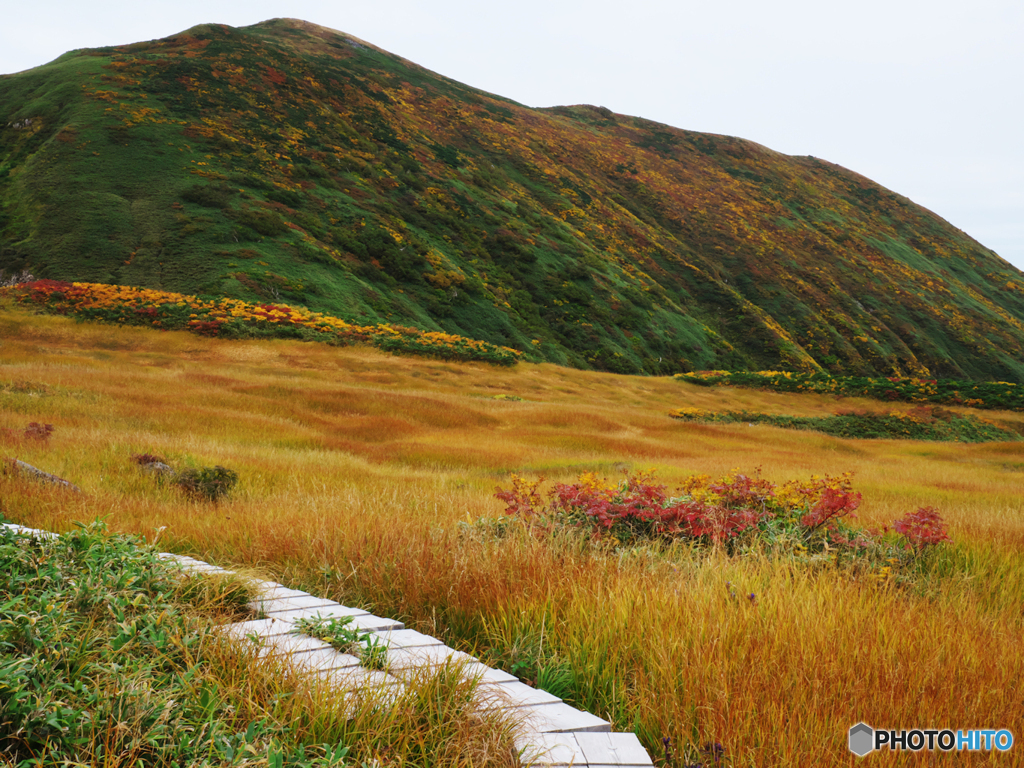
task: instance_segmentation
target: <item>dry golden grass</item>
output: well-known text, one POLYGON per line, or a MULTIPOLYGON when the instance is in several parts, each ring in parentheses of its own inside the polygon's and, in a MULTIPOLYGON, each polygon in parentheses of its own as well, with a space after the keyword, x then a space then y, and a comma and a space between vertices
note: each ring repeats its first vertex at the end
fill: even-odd
MULTIPOLYGON (((215 686, 219 696, 235 704, 238 723, 268 721, 288 724, 291 737, 309 745, 350 746, 347 765, 416 765, 461 768, 519 768, 513 743, 515 729, 520 726, 515 716, 486 706, 487 696, 459 663, 432 668, 408 677, 402 690, 376 684, 354 691, 341 691, 337 685, 300 671, 276 658, 261 658, 237 644, 217 643, 203 648, 202 662, 203 684, 215 686)), ((261 768, 273 764, 258 755, 240 764, 246 768, 261 768)))
MULTIPOLYGON (((523 364, 513 369, 395 357, 364 348, 339 349, 284 341, 236 342, 88 324, 9 311, 0 314, 0 427, 13 430, 0 451, 81 485, 80 496, 0 474, 0 511, 17 522, 63 531, 75 520, 106 519, 111 528, 151 536, 163 525, 162 546, 228 565, 237 565, 389 615, 469 649, 506 657, 516 648, 569 671, 576 704, 611 718, 618 729, 637 730, 655 755, 662 736, 692 748, 713 740, 725 745, 735 765, 847 765, 846 730, 859 719, 880 727, 1011 728, 1022 722, 1017 685, 1024 677, 1024 443, 969 445, 847 440, 762 426, 686 424, 666 417, 679 406, 824 416, 840 408, 889 409, 867 400, 701 388, 667 379, 626 377, 523 364), (883 525, 921 506, 935 506, 947 521, 956 543, 914 588, 879 587, 832 568, 814 572, 755 557, 741 560, 686 550, 622 555, 567 541, 540 541, 521 532, 499 541, 461 531, 458 523, 502 514, 493 492, 513 471, 562 481, 587 470, 613 477, 625 469, 652 469, 670 487, 695 472, 716 475, 757 468, 774 481, 851 471, 864 498, 858 518, 865 525, 883 525), (131 453, 158 453, 177 467, 219 464, 238 471, 241 481, 229 500, 217 505, 189 501, 129 463, 131 453), (56 432, 47 444, 17 437, 29 421, 52 423, 56 432), (758 602, 728 600, 726 581, 758 602)), ((1008 755, 959 754, 962 765, 1024 764, 1019 744, 1008 755)), ((1000 413, 996 417, 1020 423, 1024 414, 1000 413)))

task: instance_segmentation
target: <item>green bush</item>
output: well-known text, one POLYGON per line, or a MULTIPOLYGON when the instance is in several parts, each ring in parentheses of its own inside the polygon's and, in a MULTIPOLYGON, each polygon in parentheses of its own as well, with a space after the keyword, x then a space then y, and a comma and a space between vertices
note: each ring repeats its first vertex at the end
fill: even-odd
POLYGON ((305 201, 305 197, 301 194, 287 189, 275 188, 267 193, 268 199, 277 202, 294 209, 302 207, 305 201))
POLYGON ((173 481, 180 488, 191 498, 216 502, 226 497, 239 480, 236 472, 218 465, 213 467, 206 467, 184 470, 177 473, 173 481))
POLYGON ((185 190, 181 195, 184 200, 209 208, 225 209, 229 207, 232 195, 236 193, 224 184, 214 185, 197 184, 185 190))
POLYGON ((228 211, 228 215, 238 223, 245 226, 263 236, 274 237, 288 232, 288 227, 278 213, 267 210, 246 208, 238 211, 228 211))

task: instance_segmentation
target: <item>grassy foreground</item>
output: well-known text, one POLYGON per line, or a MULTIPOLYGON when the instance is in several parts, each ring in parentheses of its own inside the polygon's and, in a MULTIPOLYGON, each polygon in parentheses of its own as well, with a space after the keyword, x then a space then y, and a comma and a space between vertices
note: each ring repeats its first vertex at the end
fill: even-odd
POLYGON ((0 708, 0 766, 210 766, 324 768, 389 763, 431 766, 516 766, 508 717, 491 710, 477 697, 476 684, 454 666, 413 676, 402 693, 374 685, 346 695, 297 675, 278 659, 259 657, 250 647, 231 645, 217 635, 217 624, 253 618, 245 605, 253 596, 243 576, 188 577, 128 536, 105 536, 100 524, 74 530, 52 540, 0 530, 0 708))
MULTIPOLYGON (((842 406, 884 412, 888 405, 854 398, 704 388, 668 379, 625 377, 524 364, 511 368, 394 357, 366 348, 339 349, 288 341, 232 341, 31 316, 11 309, 0 314, 0 419, 2 452, 79 484, 80 494, 0 474, 0 512, 19 523, 61 531, 100 516, 114 530, 151 537, 164 525, 160 546, 229 565, 240 565, 286 583, 406 620, 409 625, 490 657, 581 707, 612 719, 617 730, 635 729, 655 756, 670 737, 677 766, 701 759, 701 747, 720 742, 728 765, 849 765, 856 761, 846 748, 846 730, 859 719, 878 727, 1019 728, 1020 708, 1012 688, 1024 675, 1024 474, 1024 443, 947 444, 839 438, 744 424, 689 424, 667 417, 680 407, 825 416, 842 406), (509 487, 509 473, 568 482, 584 471, 613 478, 623 470, 652 470, 671 488, 696 474, 719 475, 758 468, 772 481, 854 472, 854 487, 864 495, 857 523, 879 527, 924 505, 940 510, 954 540, 924 555, 899 574, 851 569, 827 557, 801 560, 680 546, 617 549, 577 536, 538 537, 519 527, 474 524, 503 514, 495 486, 509 487), (239 472, 239 485, 218 505, 192 498, 138 470, 130 455, 152 453, 181 469, 219 464, 239 472), (47 438, 24 434, 31 422, 55 427, 47 438)), ((935 760, 967 765, 1024 764, 1019 744, 1009 753, 934 754, 935 760)), ((919 760, 905 754, 874 757, 896 765, 919 760)), ((1018 426, 1024 414, 988 412, 1018 426)))

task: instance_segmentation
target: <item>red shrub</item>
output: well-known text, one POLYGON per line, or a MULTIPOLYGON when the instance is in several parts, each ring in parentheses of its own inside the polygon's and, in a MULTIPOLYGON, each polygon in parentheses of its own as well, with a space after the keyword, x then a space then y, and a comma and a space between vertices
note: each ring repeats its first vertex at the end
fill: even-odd
POLYGON ((145 453, 140 454, 132 454, 130 460, 134 463, 140 466, 144 466, 148 464, 157 463, 166 463, 162 457, 153 454, 145 453))
POLYGON ((53 424, 43 424, 35 422, 31 422, 25 429, 23 434, 25 439, 37 440, 44 443, 48 441, 54 430, 53 424))
POLYGON ((759 476, 760 468, 756 470, 757 477, 753 478, 743 475, 737 475, 733 477, 724 479, 717 484, 710 484, 709 489, 719 496, 721 505, 729 509, 746 509, 759 508, 764 512, 774 496, 774 484, 759 476))
POLYGON ((766 481, 739 476, 712 488, 718 501, 688 500, 671 503, 664 485, 653 484, 651 476, 639 474, 628 478, 616 488, 603 485, 592 477, 573 484, 557 483, 549 494, 549 504, 543 507, 537 488, 542 480, 531 484, 514 475, 512 490, 498 489, 496 496, 506 503, 506 513, 532 517, 541 513, 564 516, 579 523, 587 522, 599 533, 608 533, 620 539, 655 536, 707 538, 717 543, 735 536, 771 514, 765 508, 765 500, 771 496, 772 485, 766 481))
POLYGON ((909 514, 894 522, 893 528, 896 532, 904 536, 907 540, 907 549, 912 548, 919 552, 923 551, 926 547, 935 545, 944 541, 951 541, 944 522, 939 514, 932 507, 924 507, 919 509, 914 513, 909 514))
POLYGON ((824 487, 818 500, 809 512, 801 517, 800 524, 811 531, 842 517, 851 516, 853 512, 859 505, 862 497, 859 492, 851 492, 842 488, 828 486, 824 487))
POLYGON ((537 491, 538 486, 545 480, 542 476, 532 484, 517 475, 511 475, 513 486, 512 490, 507 491, 497 488, 495 496, 506 503, 506 513, 512 515, 518 515, 530 518, 542 512, 544 508, 543 502, 540 495, 537 491))

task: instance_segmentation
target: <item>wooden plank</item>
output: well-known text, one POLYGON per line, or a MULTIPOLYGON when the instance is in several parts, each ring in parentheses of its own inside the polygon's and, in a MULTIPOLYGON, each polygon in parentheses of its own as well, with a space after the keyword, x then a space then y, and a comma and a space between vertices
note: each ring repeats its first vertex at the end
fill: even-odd
POLYGON ((649 766, 653 766, 653 761, 634 733, 577 733, 577 740, 589 765, 649 766))

